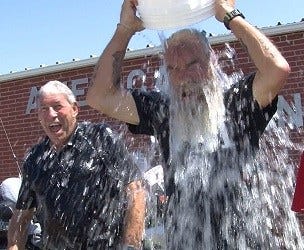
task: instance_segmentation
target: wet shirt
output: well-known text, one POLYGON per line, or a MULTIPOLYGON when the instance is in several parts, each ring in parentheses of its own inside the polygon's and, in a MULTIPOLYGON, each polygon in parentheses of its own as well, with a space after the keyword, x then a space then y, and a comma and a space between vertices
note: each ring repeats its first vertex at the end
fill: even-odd
POLYGON ((124 190, 127 184, 139 177, 139 173, 118 136, 113 133, 107 125, 83 122, 78 124, 77 128, 67 144, 58 152, 54 151, 47 137, 40 143, 33 147, 28 155, 24 164, 23 180, 16 207, 18 209, 27 209, 36 207, 42 216, 43 224, 43 232, 48 248, 67 249, 90 249, 89 246, 99 246, 108 247, 117 244, 121 235, 122 225, 126 203, 124 190))
MULTIPOLYGON (((252 74, 245 77, 235 84, 230 87, 224 94, 224 104, 226 108, 226 121, 229 135, 234 144, 236 150, 239 152, 246 150, 250 147, 249 151, 257 149, 259 145, 259 139, 270 120, 276 111, 277 98, 275 98, 271 104, 261 110, 258 103, 253 98, 252 85, 255 74, 252 74)), ((163 157, 166 164, 164 176, 167 187, 167 193, 171 193, 170 188, 172 180, 168 177, 169 159, 169 107, 170 103, 169 96, 163 93, 155 91, 145 92, 139 90, 135 90, 131 93, 135 101, 140 121, 139 125, 128 124, 129 130, 135 134, 144 134, 156 136, 159 142, 163 157)), ((215 155, 214 157, 219 157, 215 155)))
POLYGON ((223 135, 219 135, 220 146, 214 151, 206 150, 202 144, 196 142, 186 141, 181 144, 182 146, 175 155, 169 156, 169 97, 159 92, 142 92, 136 89, 132 92, 137 108, 140 119, 139 126, 129 124, 130 132, 135 133, 153 135, 157 137, 165 161, 164 170, 164 178, 166 193, 168 197, 165 220, 167 244, 167 249, 242 249, 248 247, 248 249, 268 249, 269 241, 263 242, 264 238, 259 233, 266 230, 263 226, 254 232, 248 225, 248 218, 254 218, 256 210, 251 208, 250 204, 257 198, 252 195, 252 182, 258 170, 252 164, 255 153, 259 146, 259 139, 276 110, 277 97, 269 106, 262 109, 253 98, 252 89, 254 73, 242 79, 231 87, 224 93, 225 117, 225 127, 230 144, 225 142, 223 135), (239 239, 244 239, 243 245, 239 243, 239 239))

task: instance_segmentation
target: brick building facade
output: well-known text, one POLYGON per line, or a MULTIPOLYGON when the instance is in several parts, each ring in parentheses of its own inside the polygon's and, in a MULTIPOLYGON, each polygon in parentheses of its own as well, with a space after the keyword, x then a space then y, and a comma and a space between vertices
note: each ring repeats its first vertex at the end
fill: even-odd
MULTIPOLYGON (((67 83, 73 90, 76 95, 81 107, 79 116, 79 120, 104 121, 120 131, 126 131, 125 126, 117 121, 104 116, 93 110, 86 105, 84 100, 88 85, 94 70, 94 66, 99 58, 90 58, 90 59, 44 67, 4 75, 0 75, 0 123, 0 181, 8 177, 18 175, 18 165, 22 165, 22 159, 26 151, 44 134, 38 121, 35 109, 35 93, 40 86, 50 80, 59 80, 67 83)), ((290 65, 292 70, 285 87, 280 95, 290 106, 290 116, 295 128, 290 131, 293 142, 300 143, 304 140, 302 103, 304 99, 304 22, 297 23, 266 28, 261 29, 276 45, 286 58, 290 65)), ((128 51, 125 58, 123 69, 123 83, 127 87, 135 86, 140 87, 144 78, 143 87, 151 87, 157 81, 155 72, 161 72, 161 47, 154 47, 135 51, 128 51)), ((217 37, 209 36, 210 42, 215 51, 220 52, 225 50, 225 44, 229 44, 230 48, 235 49, 237 57, 233 59, 236 69, 240 68, 246 73, 256 70, 240 42, 236 41, 234 35, 222 35, 217 37)), ((133 149, 145 150, 149 141, 147 137, 131 135, 125 132, 129 146, 133 149)), ((300 153, 299 151, 292 151, 289 155, 290 159, 297 163, 300 153)), ((226 68, 227 73, 232 72, 229 64, 226 68)))

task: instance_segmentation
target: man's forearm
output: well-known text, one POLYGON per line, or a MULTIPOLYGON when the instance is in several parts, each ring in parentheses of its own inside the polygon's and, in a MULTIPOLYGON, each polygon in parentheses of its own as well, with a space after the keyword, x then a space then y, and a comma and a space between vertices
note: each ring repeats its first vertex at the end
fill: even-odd
POLYGON ((133 31, 129 30, 123 26, 119 25, 118 26, 112 39, 102 54, 95 69, 95 75, 94 75, 86 97, 87 104, 95 109, 96 109, 104 114, 119 120, 137 125, 139 119, 133 98, 129 92, 120 86, 120 80, 123 61, 128 43, 133 35, 133 31))
POLYGON ((234 34, 246 47, 251 58, 258 69, 262 72, 267 72, 269 75, 269 67, 280 67, 281 65, 286 66, 286 61, 274 44, 261 32, 256 28, 251 25, 245 20, 241 17, 235 17, 230 23, 230 27, 234 34))
POLYGON ((290 68, 287 61, 273 43, 261 32, 256 28, 251 25, 245 20, 239 16, 233 19, 230 23, 230 27, 236 37, 245 45, 250 57, 257 68, 257 70, 253 84, 253 95, 261 107, 265 107, 270 104, 275 97, 283 87, 290 72, 290 68))
POLYGON ((11 219, 10 220, 8 232, 8 242, 7 249, 11 250, 20 249, 25 249, 25 245, 27 240, 27 231, 29 223, 32 217, 33 211, 29 210, 22 211, 16 210, 15 210, 13 215, 11 219))
POLYGON ((123 61, 129 41, 133 35, 133 31, 129 30, 124 26, 118 25, 115 31, 114 35, 100 57, 95 69, 95 72, 92 81, 98 83, 102 82, 104 84, 108 84, 103 87, 109 90, 114 87, 117 88, 119 85, 123 61))
POLYGON ((128 189, 128 201, 129 201, 125 219, 125 224, 123 236, 123 244, 126 245, 134 246, 135 249, 139 249, 141 245, 143 235, 145 220, 146 196, 146 192, 140 181, 136 181, 129 184, 128 189))

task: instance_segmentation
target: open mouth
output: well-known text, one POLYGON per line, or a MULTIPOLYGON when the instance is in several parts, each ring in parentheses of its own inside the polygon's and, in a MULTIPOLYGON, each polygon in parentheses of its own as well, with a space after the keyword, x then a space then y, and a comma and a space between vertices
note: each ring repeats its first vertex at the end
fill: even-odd
POLYGON ((62 126, 61 124, 53 124, 49 125, 49 130, 54 133, 57 133, 61 130, 62 126))
POLYGON ((182 92, 182 96, 181 94, 182 98, 183 99, 187 97, 187 93, 186 92, 182 92))
POLYGON ((186 91, 182 91, 181 96, 182 100, 190 100, 195 99, 196 95, 196 93, 192 91, 188 91, 190 90, 186 91))
POLYGON ((178 88, 176 88, 176 90, 178 94, 182 99, 187 98, 191 99, 191 98, 196 96, 199 92, 200 90, 200 86, 196 81, 190 80, 192 81, 186 81, 179 84, 178 88))

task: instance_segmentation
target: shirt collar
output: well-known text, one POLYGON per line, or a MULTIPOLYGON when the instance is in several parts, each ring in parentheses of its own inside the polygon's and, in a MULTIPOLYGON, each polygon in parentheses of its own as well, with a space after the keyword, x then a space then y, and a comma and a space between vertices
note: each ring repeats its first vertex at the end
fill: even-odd
MULTIPOLYGON (((63 146, 59 152, 65 148, 67 146, 72 147, 75 143, 77 136, 77 135, 81 129, 79 123, 78 124, 77 122, 76 127, 74 131, 70 137, 67 143, 63 146)), ((52 148, 51 143, 50 137, 46 136, 44 142, 47 147, 51 149, 52 148)))

